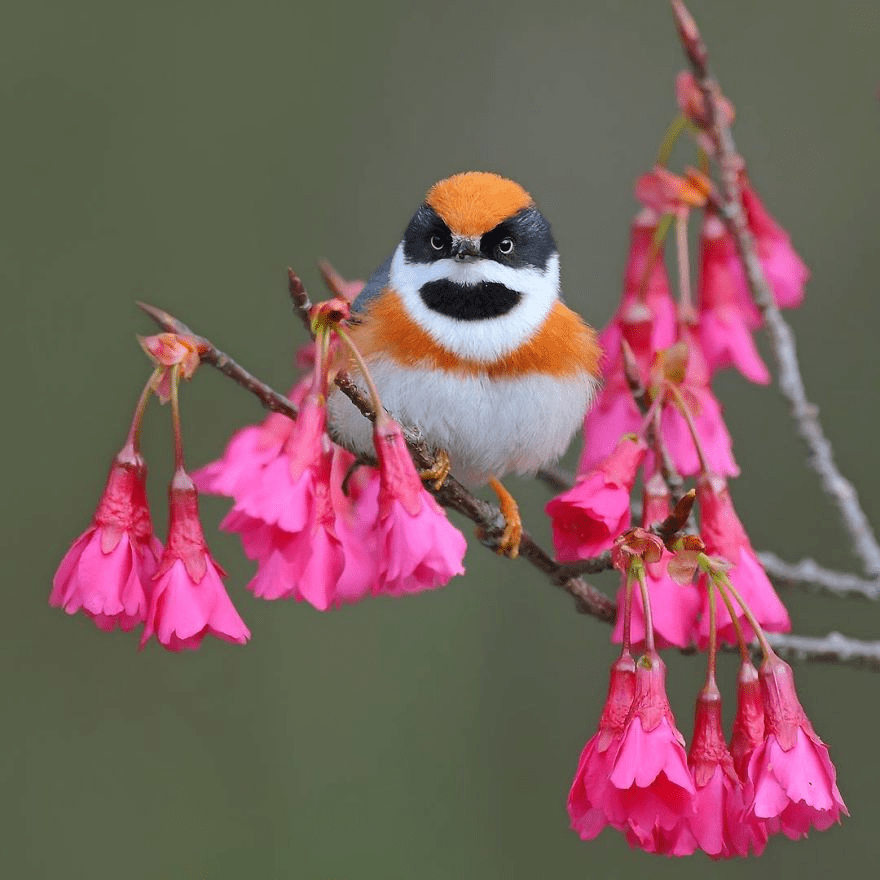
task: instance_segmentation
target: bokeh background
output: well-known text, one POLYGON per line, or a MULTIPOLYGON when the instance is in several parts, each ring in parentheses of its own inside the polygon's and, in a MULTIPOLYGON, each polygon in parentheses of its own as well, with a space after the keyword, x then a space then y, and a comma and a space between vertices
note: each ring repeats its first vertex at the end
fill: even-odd
MULTIPOLYGON (((292 264, 317 293, 316 258, 329 257, 348 276, 366 275, 390 251, 429 183, 469 168, 496 170, 525 183, 555 225, 568 300, 598 327, 609 318, 619 293, 636 176, 648 167, 674 109, 673 80, 683 63, 666 3, 659 2, 252 2, 248 3, 14 0, 6 5, 0 44, 3 191, 0 244, 4 336, 3 525, 3 719, 0 725, 0 860, 5 877, 172 878, 613 878, 648 869, 657 877, 746 876, 761 878, 870 872, 879 857, 878 676, 839 667, 797 665, 798 686, 818 731, 830 743, 852 819, 800 843, 772 840, 762 860, 716 865, 701 857, 671 862, 633 852, 611 831, 589 845, 568 830, 564 802, 579 751, 596 724, 613 654, 606 626, 584 617, 528 567, 470 548, 467 576, 438 592, 398 601, 376 600, 325 615, 292 603, 262 603, 243 590, 252 570, 232 537, 213 533, 226 505, 208 498, 202 509, 214 553, 229 572, 228 587, 254 635, 246 649, 209 641, 196 653, 137 652, 135 636, 105 634, 46 605, 51 576, 70 541, 86 526, 148 368, 133 335, 153 330, 132 304, 139 298, 167 307, 280 388, 289 384, 291 348, 303 337, 285 298, 285 268, 292 264)), ((813 271, 805 306, 792 316, 810 394, 820 406, 842 466, 878 524, 877 177, 880 13, 875 2, 694 2, 693 6, 726 91, 739 107, 735 134, 768 207, 786 224, 813 271)), ((845 539, 809 470, 778 394, 730 375, 718 380, 743 471, 734 495, 755 546, 852 569, 845 539)), ((193 466, 217 456, 231 430, 262 417, 255 400, 206 368, 183 393, 187 452, 193 466)), ((880 637, 880 608, 787 592, 797 631, 880 637)), ((145 435, 157 525, 164 528, 164 486, 170 473, 167 412, 149 411, 145 435)), ((702 659, 671 656, 670 697, 686 734, 703 669, 702 659)), ((546 538, 544 486, 514 481, 529 527, 546 538)), ((731 693, 734 667, 724 662, 724 684, 731 693)))

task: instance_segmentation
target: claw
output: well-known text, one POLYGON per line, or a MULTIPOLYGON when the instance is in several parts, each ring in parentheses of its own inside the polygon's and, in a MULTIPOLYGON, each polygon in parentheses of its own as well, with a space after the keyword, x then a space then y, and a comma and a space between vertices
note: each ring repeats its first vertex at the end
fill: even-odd
POLYGON ((430 468, 420 471, 420 478, 424 481, 433 481, 433 486, 435 490, 439 490, 445 482, 450 472, 451 466, 449 457, 446 451, 441 449, 436 452, 434 463, 430 468))
POLYGON ((518 556, 522 530, 522 524, 517 503, 513 497, 496 478, 489 479, 489 485, 498 497, 500 509, 505 521, 505 526, 497 548, 495 552, 513 559, 518 556))

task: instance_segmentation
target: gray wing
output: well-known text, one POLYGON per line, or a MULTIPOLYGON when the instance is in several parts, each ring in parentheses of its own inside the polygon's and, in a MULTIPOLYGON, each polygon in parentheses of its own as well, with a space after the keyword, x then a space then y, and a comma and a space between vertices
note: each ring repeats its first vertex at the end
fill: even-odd
POLYGON ((383 289, 387 286, 390 274, 390 267, 393 257, 393 253, 376 269, 352 304, 352 312, 356 314, 364 312, 368 304, 380 294, 383 289))

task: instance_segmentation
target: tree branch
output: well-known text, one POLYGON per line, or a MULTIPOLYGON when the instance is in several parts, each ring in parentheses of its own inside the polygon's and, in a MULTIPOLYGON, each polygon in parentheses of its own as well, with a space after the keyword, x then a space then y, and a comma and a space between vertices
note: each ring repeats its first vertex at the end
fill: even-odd
POLYGON ((569 490, 574 485, 575 479, 574 474, 560 467, 553 465, 548 465, 538 471, 535 477, 543 482, 552 490, 556 492, 563 492, 569 490))
MULTIPOLYGON (((812 593, 833 595, 842 598, 856 597, 871 600, 880 600, 880 579, 875 580, 861 577, 855 574, 828 569, 812 559, 807 558, 794 562, 786 562, 775 553, 768 551, 756 551, 758 557, 774 585, 784 588, 800 588, 812 593)), ((558 467, 541 469, 536 476, 552 490, 558 492, 566 491, 574 485, 575 475, 571 472, 558 467)), ((640 505, 633 503, 633 519, 637 518, 640 505)))
POLYGON ((809 464, 818 475, 823 489, 835 505, 856 554, 868 575, 880 575, 880 546, 869 521, 860 504, 855 488, 840 472, 834 460, 833 451, 818 418, 818 408, 807 399, 791 327, 781 314, 763 271, 742 205, 739 177, 743 164, 729 128, 719 107, 720 86, 708 66, 708 52, 692 18, 680 0, 671 0, 682 44, 704 99, 709 129, 717 145, 722 197, 720 213, 734 239, 743 264, 749 289, 764 318, 776 362, 779 389, 788 402, 797 429, 809 452, 809 464))
MULTIPOLYGON (((836 662, 880 672, 880 642, 862 642, 833 633, 824 638, 777 635, 770 637, 774 648, 784 657, 821 662, 836 662)), ((207 339, 195 333, 185 324, 163 310, 143 303, 138 304, 164 331, 185 334, 196 338, 203 347, 201 361, 214 367, 258 398, 265 407, 295 419, 296 409, 289 400, 249 373, 207 339)), ((550 582, 573 597, 578 611, 608 623, 615 620, 615 605, 609 598, 574 574, 571 567, 558 563, 524 531, 519 556, 547 576, 550 582)), ((484 544, 494 550, 503 528, 501 513, 497 507, 476 497, 451 476, 438 491, 429 482, 426 486, 443 506, 456 510, 485 531, 484 544)), ((338 387, 370 418, 372 411, 359 387, 345 374, 337 378, 338 387)), ((429 467, 433 460, 433 454, 418 437, 407 438, 415 463, 421 467, 429 467)), ((611 568, 610 552, 577 564, 578 572, 600 572, 611 568)), ((816 567, 816 571, 844 578, 848 577, 816 567)))
POLYGON ((869 580, 847 573, 830 570, 807 558, 794 563, 787 563, 774 553, 765 551, 757 553, 758 557, 774 584, 787 587, 798 586, 812 592, 829 594, 843 598, 857 597, 872 600, 880 600, 880 580, 869 580))
POLYGON ((200 362, 209 364, 256 396, 266 408, 286 415, 291 418, 296 418, 298 411, 288 398, 258 379, 206 339, 193 332, 188 326, 160 308, 138 301, 137 305, 158 325, 166 331, 194 337, 205 349, 201 354, 200 362))
POLYGON ((837 632, 832 632, 823 637, 812 637, 766 633, 767 637, 774 650, 785 659, 840 664, 876 672, 880 671, 880 641, 864 641, 846 637, 837 632))
MULTIPOLYGON (((162 309, 143 303, 137 303, 163 330, 193 336, 203 348, 201 361, 212 366, 256 396, 265 407, 295 418, 297 411, 290 401, 248 372, 206 338, 194 332, 185 324, 162 309)), ((548 576, 552 583, 573 596, 578 611, 606 622, 613 622, 615 614, 615 605, 610 599, 557 562, 524 530, 521 540, 519 556, 548 576)), ((426 485, 442 506, 456 511, 475 523, 485 536, 480 540, 491 549, 497 549, 504 526, 502 514, 496 506, 476 497, 451 475, 438 490, 429 481, 426 485)), ((337 374, 336 384, 367 418, 374 421, 375 415, 367 397, 347 373, 337 374)), ((430 468, 434 462, 434 453, 419 436, 404 426, 403 430, 414 462, 421 469, 430 468)), ((289 283, 291 297, 298 312, 302 314, 312 305, 300 280, 291 271, 289 283)), ((601 571, 611 567, 609 555, 599 557, 594 570, 601 571)), ((310 328, 307 313, 305 323, 310 328)))

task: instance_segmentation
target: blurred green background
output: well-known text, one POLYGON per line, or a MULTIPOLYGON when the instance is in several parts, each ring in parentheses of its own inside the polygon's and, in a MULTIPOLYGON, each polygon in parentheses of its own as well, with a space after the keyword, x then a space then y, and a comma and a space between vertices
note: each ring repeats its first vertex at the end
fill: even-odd
MULTIPOLYGON (((153 644, 139 655, 134 636, 101 634, 89 621, 46 607, 51 575, 69 543, 87 524, 148 367, 133 337, 153 330, 132 304, 138 298, 166 306, 279 388, 288 385, 291 346, 302 338, 286 301, 285 268, 292 264, 318 293, 317 257, 330 257, 347 276, 365 276, 390 251, 429 183, 457 170, 494 169, 520 181, 534 194, 557 231, 568 301, 600 327, 618 299, 636 176, 648 167, 673 111, 673 76, 684 65, 664 2, 250 2, 19 2, 6 3, 0 47, 4 185, 0 249, 5 343, 4 518, 4 718, 0 727, 1 863, 5 877, 172 878, 614 878, 645 869, 660 877, 702 877, 711 864, 703 857, 671 862, 633 852, 611 831, 589 845, 568 830, 564 802, 580 749, 595 728, 613 655, 607 627, 584 617, 528 567, 470 548, 467 576, 432 594, 396 601, 376 600, 324 615, 294 603, 262 603, 242 589, 252 571, 232 537, 213 533, 226 505, 213 498, 202 504, 208 537, 254 640, 245 648, 209 641, 196 654, 170 655, 153 644)), ((876 2, 696 2, 692 4, 728 96, 738 105, 736 135, 758 188, 813 269, 806 305, 793 315, 807 385, 872 518, 880 523, 877 489, 877 175, 880 14, 876 2)), ((773 840, 762 860, 711 866, 717 876, 783 877, 872 871, 879 857, 878 676, 848 669, 800 665, 796 669, 801 697, 832 752, 853 817, 840 827, 798 843, 773 840)), ((845 540, 805 463, 779 395, 725 375, 719 382, 743 471, 733 493, 755 546, 854 569, 845 540)), ((206 368, 183 394, 188 461, 198 465, 217 455, 231 431, 262 416, 254 400, 206 368)), ((880 637, 880 608, 788 592, 797 631, 818 634, 833 628, 864 638, 880 637)), ((145 436, 157 526, 164 529, 164 486, 170 472, 167 412, 149 411, 145 436)), ((703 668, 701 658, 669 658, 671 700, 686 734, 703 668)), ((513 482, 530 528, 546 537, 543 486, 513 482)), ((727 692, 735 669, 724 663, 727 692)))

